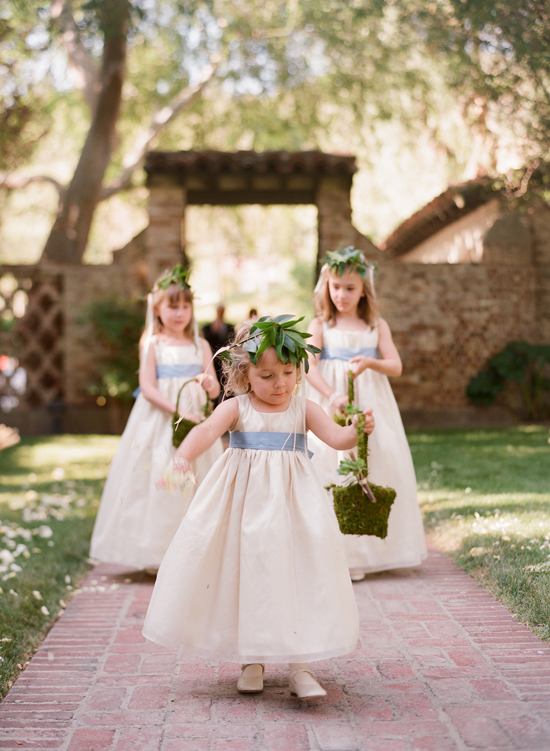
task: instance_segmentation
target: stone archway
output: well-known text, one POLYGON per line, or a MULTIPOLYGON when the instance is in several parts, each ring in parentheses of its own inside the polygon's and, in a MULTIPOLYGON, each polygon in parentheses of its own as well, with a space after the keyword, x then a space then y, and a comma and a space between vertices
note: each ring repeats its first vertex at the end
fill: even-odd
POLYGON ((378 252, 374 245, 356 230, 352 223, 350 196, 353 176, 357 170, 355 157, 350 155, 329 154, 318 151, 302 151, 298 152, 276 151, 266 152, 242 151, 232 153, 217 151, 189 151, 171 152, 153 151, 148 154, 145 165, 149 195, 149 225, 139 238, 139 248, 135 248, 137 238, 119 253, 132 255, 132 245, 146 264, 149 279, 153 279, 164 269, 185 258, 185 210, 188 205, 219 205, 231 206, 247 204, 274 205, 290 205, 311 204, 316 206, 318 213, 318 259, 323 257, 327 251, 353 244, 371 254, 378 252))

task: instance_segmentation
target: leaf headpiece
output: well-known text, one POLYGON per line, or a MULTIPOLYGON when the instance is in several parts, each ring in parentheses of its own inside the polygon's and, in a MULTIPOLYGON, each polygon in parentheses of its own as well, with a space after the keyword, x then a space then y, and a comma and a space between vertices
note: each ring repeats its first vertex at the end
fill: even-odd
POLYGON ((299 331, 295 328, 305 317, 295 319, 293 315, 285 314, 274 317, 265 316, 257 320, 251 328, 250 334, 244 341, 238 342, 231 346, 241 346, 248 353, 251 363, 256 365, 261 354, 271 347, 274 347, 278 358, 284 363, 290 362, 297 367, 303 360, 306 373, 309 367, 308 353, 317 354, 321 352, 319 348, 307 343, 306 340, 311 334, 299 331))
POLYGON ((352 246, 349 246, 339 251, 330 251, 322 261, 331 271, 341 277, 345 273, 347 268, 358 273, 364 280, 371 273, 376 273, 377 269, 377 264, 367 262, 362 252, 352 246))
POLYGON ((171 271, 166 271, 165 274, 157 283, 158 289, 166 290, 172 284, 176 284, 181 290, 190 288, 188 281, 190 274, 190 270, 181 264, 177 264, 171 271))

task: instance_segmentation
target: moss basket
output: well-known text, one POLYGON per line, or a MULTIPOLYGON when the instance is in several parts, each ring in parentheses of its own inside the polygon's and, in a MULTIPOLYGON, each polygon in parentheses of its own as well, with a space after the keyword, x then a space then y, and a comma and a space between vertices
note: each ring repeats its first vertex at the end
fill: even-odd
MULTIPOLYGON (((350 535, 372 535, 383 539, 387 536, 389 515, 397 492, 392 488, 374 485, 367 482, 368 468, 367 460, 368 454, 368 439, 364 431, 364 415, 360 414, 357 421, 358 443, 358 461, 350 463, 358 467, 354 472, 357 478, 357 482, 346 486, 336 485, 331 485, 326 488, 332 490, 335 511, 341 532, 350 535)), ((350 462, 342 462, 339 471, 345 474, 349 474, 350 462)))

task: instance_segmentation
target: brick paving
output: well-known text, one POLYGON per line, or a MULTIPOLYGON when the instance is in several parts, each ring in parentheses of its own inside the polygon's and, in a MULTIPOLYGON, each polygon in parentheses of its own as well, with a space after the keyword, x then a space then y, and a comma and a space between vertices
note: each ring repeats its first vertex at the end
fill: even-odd
POLYGON ((326 700, 309 706, 289 697, 284 666, 267 666, 265 693, 248 697, 235 692, 239 665, 191 659, 145 641, 140 632, 153 584, 152 577, 125 572, 119 567, 100 565, 93 571, 0 706, 0 749, 57 749, 61 751, 361 751, 550 750, 550 647, 541 642, 444 555, 432 549, 428 560, 418 569, 373 575, 355 586, 361 617, 361 645, 353 655, 314 664, 318 677, 330 693, 326 700))

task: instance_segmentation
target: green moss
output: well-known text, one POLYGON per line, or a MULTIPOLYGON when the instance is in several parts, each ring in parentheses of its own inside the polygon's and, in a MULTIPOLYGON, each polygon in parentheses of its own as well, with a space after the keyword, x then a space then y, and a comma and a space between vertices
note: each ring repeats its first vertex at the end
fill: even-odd
POLYGON ((353 372, 350 368, 348 371, 348 387, 347 391, 348 401, 348 405, 344 408, 343 412, 337 412, 334 416, 334 421, 341 426, 350 425, 354 415, 361 413, 361 409, 354 402, 355 396, 353 372))
POLYGON ((365 418, 364 413, 359 413, 357 421, 357 442, 358 460, 348 459, 340 462, 339 473, 345 475, 354 474, 359 482, 347 486, 331 485, 326 489, 332 489, 335 512, 339 523, 340 530, 344 534, 361 535, 372 535, 384 539, 387 535, 388 520, 391 508, 396 496, 396 491, 392 488, 385 487, 369 484, 373 498, 369 498, 361 483, 365 484, 368 473, 368 435, 364 432, 365 418))
POLYGON ((361 535, 373 535, 384 539, 387 535, 389 514, 397 492, 392 488, 370 485, 377 502, 372 502, 363 491, 360 484, 347 486, 330 486, 333 492, 334 508, 342 534, 361 535))

